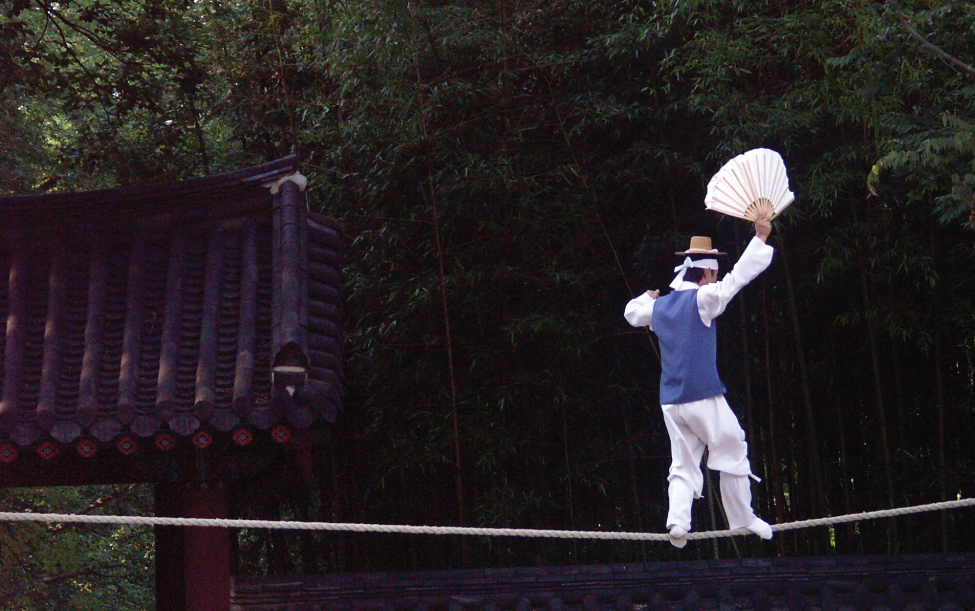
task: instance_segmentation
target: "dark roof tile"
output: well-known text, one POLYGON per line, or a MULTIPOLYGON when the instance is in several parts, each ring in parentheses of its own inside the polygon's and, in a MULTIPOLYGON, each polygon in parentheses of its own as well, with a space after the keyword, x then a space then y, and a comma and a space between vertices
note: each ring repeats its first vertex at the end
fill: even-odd
POLYGON ((283 422, 303 430, 320 421, 334 421, 344 391, 342 379, 341 230, 333 220, 307 212, 294 156, 252 168, 187 181, 72 194, 0 197, 0 273, 7 276, 0 289, 0 443, 24 448, 45 440, 68 445, 87 436, 105 444, 127 431, 146 439, 167 432, 185 439, 206 428, 227 433, 243 425, 265 430, 283 422), (277 181, 277 188, 269 190, 264 184, 277 181))
MULTIPOLYGON (((972 607, 972 575, 975 571, 975 555, 925 555, 906 558, 873 556, 856 559, 767 559, 763 562, 733 560, 592 566, 495 569, 409 573, 360 574, 305 577, 301 590, 263 605, 255 603, 245 587, 235 588, 234 603, 241 611, 298 611, 300 604, 315 605, 325 600, 321 584, 332 584, 327 596, 330 605, 360 611, 380 600, 397 606, 425 602, 432 609, 444 609, 456 602, 464 609, 481 609, 491 605, 503 611, 510 611, 529 603, 532 609, 575 609, 673 611, 737 611, 742 609, 758 611, 863 611, 917 611, 950 609, 970 611, 972 607), (834 571, 839 564, 848 568, 841 576, 834 571)), ((262 578, 236 578, 241 587, 262 578)))
POLYGON ((955 595, 956 600, 961 607, 967 611, 971 611, 975 606, 975 593, 973 593, 971 582, 961 581, 956 588, 955 595))

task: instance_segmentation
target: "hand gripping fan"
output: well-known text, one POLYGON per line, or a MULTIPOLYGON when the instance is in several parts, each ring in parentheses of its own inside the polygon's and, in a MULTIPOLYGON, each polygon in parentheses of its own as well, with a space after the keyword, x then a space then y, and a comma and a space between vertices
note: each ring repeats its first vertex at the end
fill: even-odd
POLYGON ((794 195, 789 189, 788 179, 784 162, 778 153, 769 149, 758 148, 748 151, 730 160, 713 176, 708 185, 705 200, 705 204, 708 209, 752 221, 765 217, 770 220, 777 216, 794 201, 794 195))

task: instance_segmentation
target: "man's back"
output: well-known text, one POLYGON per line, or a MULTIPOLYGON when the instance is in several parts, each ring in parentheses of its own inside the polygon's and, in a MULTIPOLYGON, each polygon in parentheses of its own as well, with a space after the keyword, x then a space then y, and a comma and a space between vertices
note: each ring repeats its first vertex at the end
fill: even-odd
POLYGON ((660 404, 671 404, 691 402, 724 393, 726 389, 718 375, 716 367, 716 325, 707 326, 702 322, 698 309, 697 290, 674 291, 658 299, 655 304, 652 317, 652 327, 659 339, 661 354, 662 371, 660 387, 660 404))

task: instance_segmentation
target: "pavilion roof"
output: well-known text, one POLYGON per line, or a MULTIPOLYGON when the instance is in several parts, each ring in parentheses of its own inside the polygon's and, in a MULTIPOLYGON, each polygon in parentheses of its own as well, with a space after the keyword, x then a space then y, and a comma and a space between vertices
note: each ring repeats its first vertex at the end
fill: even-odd
POLYGON ((7 278, 0 286, 0 461, 12 464, 26 456, 52 459, 70 445, 73 459, 113 449, 116 457, 151 445, 157 451, 186 442, 205 447, 223 432, 242 445, 262 431, 273 431, 277 439, 334 419, 342 397, 341 232, 337 222, 308 212, 296 158, 292 156, 251 168, 183 181, 86 192, 0 197, 0 274, 7 278))

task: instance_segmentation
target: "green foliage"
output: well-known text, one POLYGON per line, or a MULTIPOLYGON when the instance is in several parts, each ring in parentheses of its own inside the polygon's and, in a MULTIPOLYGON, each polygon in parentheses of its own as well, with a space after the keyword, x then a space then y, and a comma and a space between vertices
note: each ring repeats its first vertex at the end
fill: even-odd
MULTIPOLYGON (((124 610, 145 610, 153 608, 153 575, 152 530, 144 527, 26 522, 21 523, 5 522, 0 527, 0 609, 100 610, 110 608, 124 610)), ((0 505, 6 512, 31 513, 69 513, 123 515, 150 515, 152 505, 151 490, 145 486, 89 486, 91 487, 14 489, 0 490, 0 505)))
POLYGON ((23 114, 36 118, 34 128, 42 131, 48 152, 42 167, 46 184, 28 187, 48 189, 55 184, 64 189, 79 189, 188 176, 208 168, 210 155, 204 141, 205 120, 198 108, 209 105, 206 70, 200 62, 198 47, 205 16, 203 5, 174 2, 105 2, 95 0, 70 3, 6 2, 6 29, 17 34, 12 44, 5 46, 0 95, 16 98, 23 114))
MULTIPOLYGON (((942 223, 960 222, 970 229, 975 229, 973 187, 975 183, 975 137, 972 124, 975 108, 975 70, 965 72, 925 47, 923 52, 907 55, 916 58, 908 70, 878 72, 874 77, 875 87, 889 89, 896 84, 899 90, 911 91, 910 106, 887 106, 879 131, 878 148, 884 153, 870 171, 868 182, 873 194, 908 198, 931 205, 942 223), (899 181, 896 195, 884 184, 891 180, 899 181)), ((975 12, 970 5, 937 4, 904 17, 939 51, 951 53, 960 63, 971 62, 973 57, 968 50, 975 12)), ((868 55, 883 58, 884 62, 907 64, 906 60, 890 60, 898 53, 921 44, 916 38, 908 35, 889 11, 883 18, 891 35, 867 41, 855 54, 862 57, 868 55)))
POLYGON ((888 173, 910 175, 911 189, 904 194, 909 198, 934 202, 934 212, 942 223, 961 222, 970 229, 975 229, 975 127, 961 118, 945 112, 941 117, 941 127, 921 127, 916 123, 902 128, 904 135, 896 140, 910 148, 888 152, 872 169, 868 179, 872 192, 878 195, 884 181, 883 176, 888 173))

